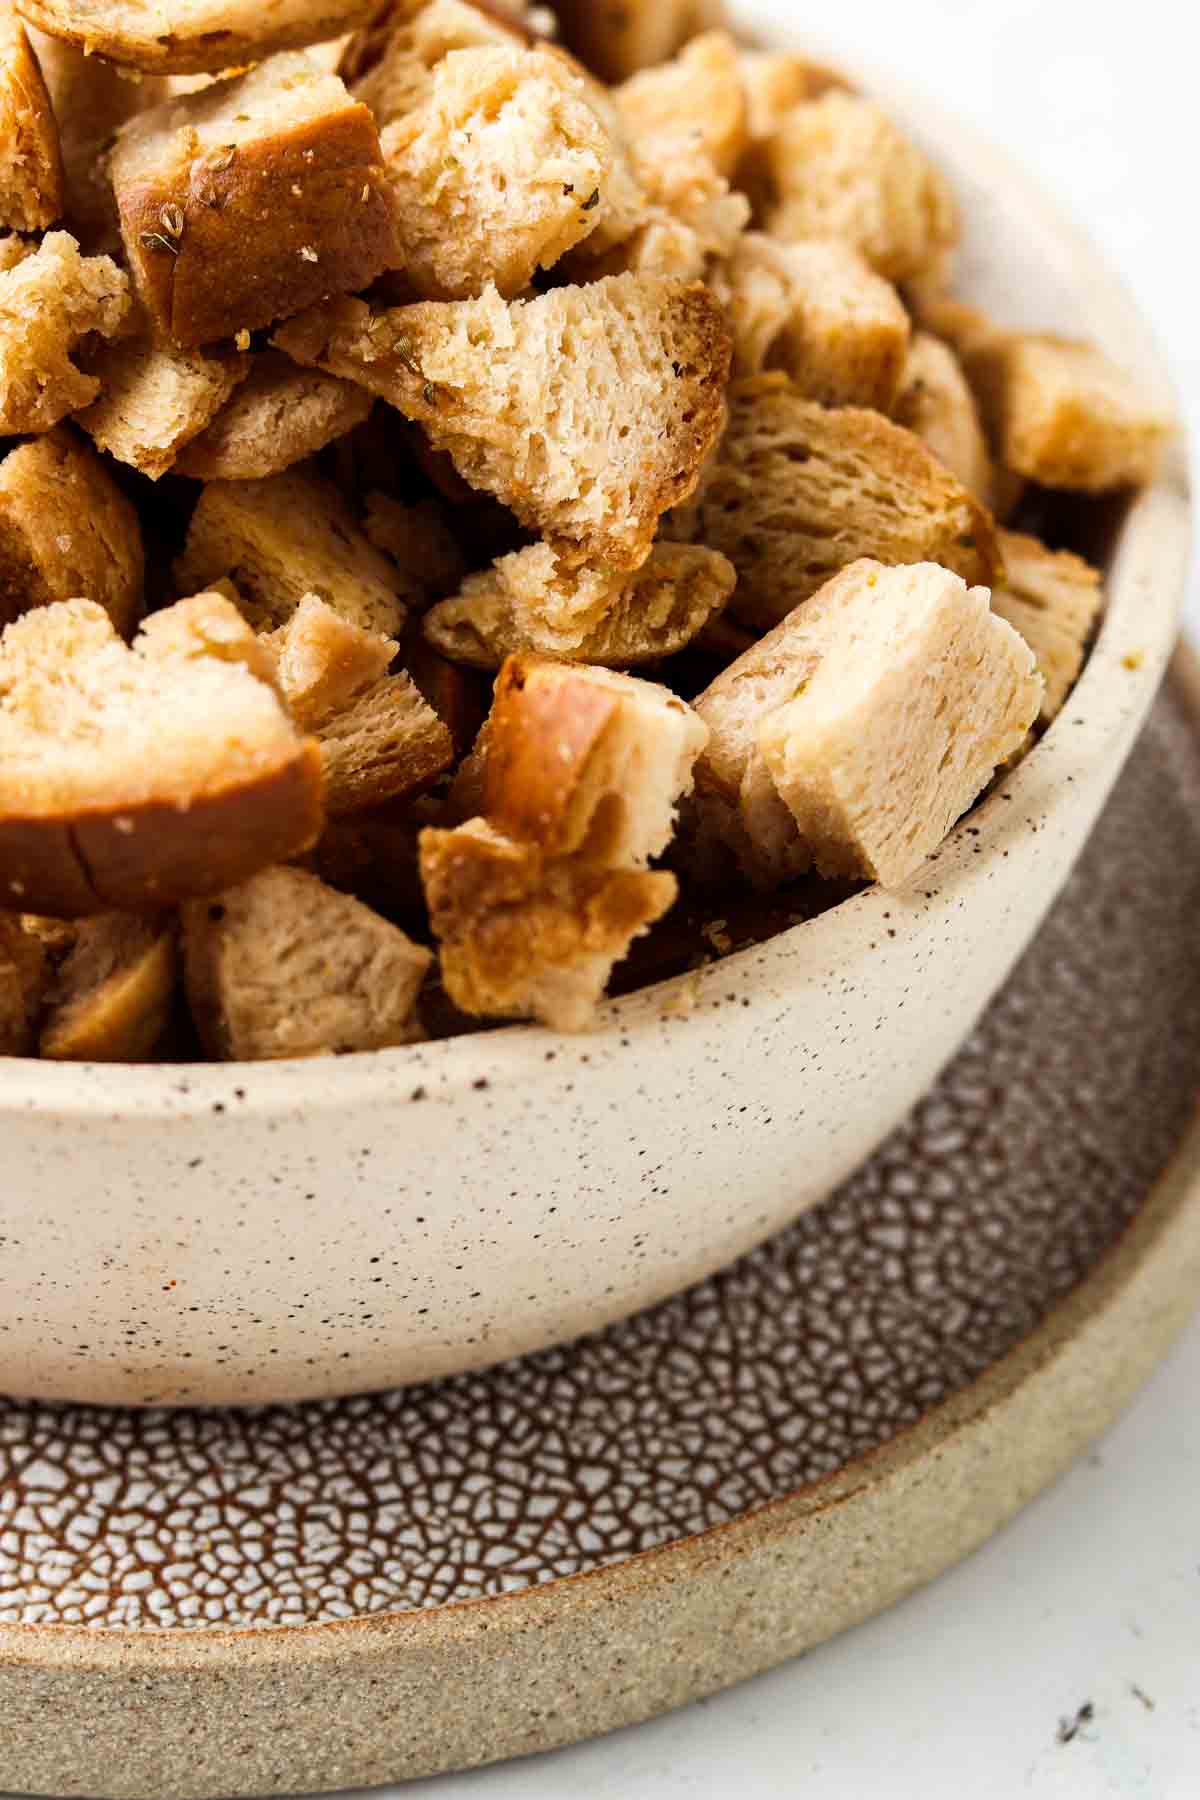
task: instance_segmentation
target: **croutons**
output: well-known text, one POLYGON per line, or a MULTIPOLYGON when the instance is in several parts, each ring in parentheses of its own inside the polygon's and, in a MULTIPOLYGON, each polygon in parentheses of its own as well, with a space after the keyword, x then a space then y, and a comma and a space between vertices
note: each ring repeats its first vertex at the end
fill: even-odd
POLYGON ((173 462, 174 472, 207 481, 261 479, 280 473, 317 452, 364 421, 372 408, 372 397, 359 386, 313 370, 302 369, 278 352, 268 350, 254 355, 247 374, 205 427, 187 441, 173 462))
POLYGON ((1033 537, 1006 531, 999 534, 1006 575, 992 593, 992 610, 1014 627, 1033 651, 1045 685, 1040 720, 1048 725, 1061 709, 1079 673, 1086 643, 1103 601, 1101 573, 1073 553, 1051 551, 1033 537))
POLYGON ((990 612, 988 592, 933 564, 891 568, 865 560, 845 570, 722 673, 694 705, 711 734, 697 769, 694 807, 701 835, 730 847, 751 882, 772 887, 813 866, 823 875, 875 879, 890 887, 907 882, 1000 766, 1020 745, 1042 702, 1042 683, 1031 652, 1012 629, 990 612))
POLYGON ((406 616, 399 571, 366 541, 336 488, 307 470, 296 469, 259 481, 218 481, 205 486, 191 519, 185 550, 174 566, 179 591, 197 591, 226 576, 236 585, 246 617, 260 630, 284 624, 307 594, 318 594, 353 624, 396 637, 406 616))
POLYGON ((898 283, 928 271, 956 241, 958 233, 957 205, 943 176, 874 101, 834 89, 789 111, 762 153, 778 197, 765 222, 771 234, 787 239, 835 239, 857 248, 878 273, 898 283))
POLYGON ((349 40, 338 69, 355 98, 369 106, 381 128, 416 111, 429 95, 436 67, 450 52, 493 47, 507 50, 522 47, 528 39, 516 23, 463 0, 396 0, 349 40))
POLYGON ((117 634, 130 636, 142 607, 144 566, 141 532, 136 510, 115 485, 103 462, 65 425, 14 448, 0 462, 0 626, 33 608, 87 594, 106 611, 117 634))
POLYGON ((28 21, 50 35, 129 68, 178 73, 218 72, 259 61, 271 53, 328 40, 359 24, 372 10, 373 0, 277 0, 267 9, 255 0, 159 0, 151 7, 142 0, 16 0, 17 9, 28 21))
POLYGON ((274 341, 296 360, 360 382, 423 425, 434 447, 448 451, 465 480, 505 501, 527 525, 618 569, 637 568, 646 557, 661 513, 689 493, 722 425, 729 345, 719 305, 705 288, 625 275, 507 305, 493 288, 475 301, 423 304, 374 313, 363 301, 341 301, 311 311, 277 330, 274 341))
POLYGON ((337 892, 306 871, 276 866, 212 899, 186 906, 183 913, 186 988, 193 1018, 209 1055, 223 1059, 262 1060, 379 1049, 411 1042, 424 1035, 416 1009, 419 990, 433 959, 431 953, 354 898, 337 892))
POLYGON ((691 134, 723 176, 732 177, 747 143, 747 102, 736 44, 727 31, 714 31, 691 40, 672 61, 637 72, 615 91, 613 96, 627 134, 635 146, 650 139, 691 134))
POLYGON ((368 540, 397 563, 407 587, 411 584, 419 588, 423 602, 433 602, 453 592, 464 581, 469 567, 462 545, 450 524, 451 516, 439 501, 431 499, 407 504, 377 490, 367 494, 367 510, 364 528, 368 540))
POLYGON ((856 405, 891 413, 904 372, 910 332, 908 315, 896 291, 852 247, 834 242, 781 243, 760 233, 746 233, 714 278, 712 287, 725 306, 734 342, 734 373, 749 376, 773 367, 787 372, 800 394, 829 406, 856 405))
POLYGON ((71 354, 90 333, 112 338, 124 325, 132 304, 128 278, 108 257, 82 258, 76 241, 64 232, 50 232, 33 253, 8 260, 0 271, 0 435, 43 432, 96 398, 101 383, 71 362, 71 354))
POLYGON ((990 514, 911 434, 874 412, 846 407, 830 411, 802 397, 782 375, 765 375, 734 384, 729 391, 730 425, 694 499, 664 523, 667 536, 721 550, 736 567, 739 581, 729 608, 735 618, 758 630, 776 623, 841 569, 865 556, 890 564, 938 560, 971 583, 992 582, 1002 567, 990 514))
POLYGON ((317 728, 385 675, 399 648, 394 639, 351 622, 315 594, 305 595, 287 622, 264 640, 275 660, 278 684, 294 719, 308 731, 317 728))
POLYGON ((559 0, 556 9, 566 43, 603 81, 620 82, 640 69, 664 62, 694 35, 723 22, 723 0, 623 0, 621 5, 596 4, 596 0, 559 0))
POLYGON ((340 80, 298 52, 273 57, 248 72, 140 113, 122 129, 110 163, 125 249, 140 294, 159 331, 186 348, 265 326, 328 295, 362 288, 397 259, 396 229, 375 123, 367 107, 351 99, 340 80))
POLYGON ((690 644, 725 605, 736 583, 736 572, 725 557, 701 547, 664 543, 655 545, 641 570, 615 577, 607 571, 562 569, 550 545, 540 544, 512 554, 466 580, 459 594, 436 605, 424 618, 425 638, 449 658, 478 668, 495 669, 515 650, 533 650, 599 666, 626 668, 659 661, 690 644))
POLYGON ((116 908, 138 910, 208 893, 308 847, 319 834, 322 816, 320 752, 296 731, 272 688, 252 672, 259 647, 228 601, 204 594, 150 618, 131 649, 118 638, 107 614, 91 601, 75 600, 39 607, 7 627, 0 641, 0 894, 9 905, 58 917, 84 916, 116 908))
POLYGON ((549 268, 592 230, 613 159, 611 140, 586 100, 584 85, 563 59, 533 50, 489 48, 453 52, 435 68, 425 104, 384 129, 381 142, 396 206, 398 245, 394 263, 410 292, 421 298, 454 299, 477 297, 490 282, 507 298, 524 291, 538 268, 549 268))
POLYGON ((38 1047, 40 1056, 53 1060, 116 1062, 135 1062, 150 1059, 163 1036, 169 1019, 177 974, 174 920, 144 918, 134 914, 112 913, 82 921, 72 946, 49 988, 38 1047))
POLYGON ((895 421, 921 438, 939 461, 972 493, 987 504, 993 504, 996 486, 990 452, 973 392, 951 347, 928 332, 915 332, 904 367, 901 388, 892 411, 895 421))
POLYGON ((77 421, 102 449, 156 481, 173 466, 178 452, 206 428, 250 371, 249 359, 230 352, 188 351, 144 338, 115 341, 87 359, 87 371, 101 382, 99 397, 77 415, 77 421))
POLYGON ((64 201, 64 177, 57 125, 47 88, 24 27, 6 0, 0 7, 0 228, 24 231, 44 230, 62 216, 64 201))
POLYGON ((450 767, 454 759, 454 744, 450 731, 404 672, 377 681, 316 728, 325 782, 326 807, 332 817, 419 793, 450 767))

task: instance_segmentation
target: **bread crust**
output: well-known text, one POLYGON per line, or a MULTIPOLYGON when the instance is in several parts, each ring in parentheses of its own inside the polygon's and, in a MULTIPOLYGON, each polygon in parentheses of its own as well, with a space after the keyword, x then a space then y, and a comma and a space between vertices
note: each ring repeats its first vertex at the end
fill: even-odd
POLYGON ((253 0, 213 0, 204 8, 171 5, 171 0, 149 7, 134 0, 13 0, 17 11, 30 23, 54 37, 123 66, 158 73, 214 73, 249 64, 277 52, 323 42, 357 26, 371 12, 377 0, 288 0, 287 5, 272 7, 273 21, 264 18, 264 8, 253 0))
POLYGON ((0 227, 23 231, 44 230, 61 217, 64 204, 64 176, 57 124, 43 75, 31 48, 26 30, 6 1, 0 11, 0 227))

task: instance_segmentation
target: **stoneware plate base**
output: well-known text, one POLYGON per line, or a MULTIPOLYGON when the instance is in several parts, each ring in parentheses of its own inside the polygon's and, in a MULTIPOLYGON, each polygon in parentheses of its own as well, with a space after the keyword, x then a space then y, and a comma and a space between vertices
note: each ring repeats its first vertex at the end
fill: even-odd
POLYGON ((372 1398, 238 1413, 118 1413, 7 1402, 0 1410, 0 1789, 60 1795, 235 1796, 363 1786, 534 1751, 642 1719, 757 1672, 880 1610, 968 1553, 1056 1476, 1116 1414, 1161 1354, 1200 1293, 1200 1134, 1192 1121, 1200 1067, 1200 752, 1191 666, 1179 666, 1071 884, 1033 948, 943 1080, 881 1152, 826 1204, 716 1279, 601 1335, 480 1374, 372 1398))

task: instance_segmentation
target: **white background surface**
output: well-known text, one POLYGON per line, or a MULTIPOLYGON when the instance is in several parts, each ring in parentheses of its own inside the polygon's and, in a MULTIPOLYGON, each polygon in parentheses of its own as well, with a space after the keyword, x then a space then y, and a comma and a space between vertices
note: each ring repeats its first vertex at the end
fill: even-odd
MULTIPOLYGON (((405 1787, 402 1800, 667 1800, 699 1795, 742 1800, 861 1800, 913 1795, 925 1800, 1127 1797, 1196 1800, 1200 1786, 1200 1327, 1196 1325, 1123 1422, 1075 1471, 967 1564, 879 1620, 768 1676, 658 1722, 550 1757, 405 1787), (1058 1723, 1090 1700, 1096 1715, 1069 1744, 1058 1742, 1058 1723)), ((1095 236, 1135 289, 1167 349, 1194 432, 1200 437, 1200 92, 1194 79, 1198 29, 1174 0, 841 0, 836 8, 768 0, 748 13, 815 26, 811 41, 919 85, 1021 155, 1095 236)), ((1192 631, 1200 636, 1200 592, 1194 577, 1188 606, 1192 631)))

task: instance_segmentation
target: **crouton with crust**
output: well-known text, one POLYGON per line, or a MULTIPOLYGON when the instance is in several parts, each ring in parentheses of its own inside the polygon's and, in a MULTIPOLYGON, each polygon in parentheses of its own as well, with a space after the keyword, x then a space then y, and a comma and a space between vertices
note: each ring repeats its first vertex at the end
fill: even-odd
POLYGON ((262 479, 282 472, 311 456, 364 422, 373 406, 372 397, 358 386, 314 370, 302 369, 280 353, 266 349, 251 357, 247 374, 203 428, 183 445, 172 464, 174 472, 205 481, 262 479))
POLYGON ((206 428, 250 373, 250 359, 230 351, 185 350, 142 336, 106 344, 86 358, 86 371, 101 382, 99 396, 74 417, 101 449, 156 481, 174 466, 178 453, 206 428))
POLYGON ((136 1062, 151 1059, 167 1028, 178 974, 174 918, 110 912, 81 922, 70 950, 49 987, 38 1043, 39 1055, 53 1061, 136 1062))
POLYGON ((747 142, 747 100, 736 44, 727 31, 711 31, 693 39, 670 61, 636 72, 612 94, 630 142, 638 146, 665 136, 692 135, 721 175, 731 179, 747 142))
POLYGON ((58 127, 45 81, 24 26, 5 0, 0 8, 0 224, 1 228, 32 232, 45 229, 62 217, 64 202, 64 177, 58 127))
POLYGON ((27 21, 49 35, 121 66, 158 73, 213 73, 258 62, 276 52, 324 42, 358 25, 372 11, 375 0, 277 0, 267 9, 257 0, 157 0, 150 6, 143 0, 15 0, 16 8, 27 21))
POLYGON ((1047 726, 1060 711, 1082 667, 1084 649, 1103 602, 1101 573, 1072 552, 1050 550, 1034 537, 1007 531, 999 535, 1005 566, 1005 580, 992 592, 992 610, 1016 629, 1034 653, 1045 687, 1040 719, 1047 726))
POLYGON ((47 431, 67 415, 87 405, 98 395, 100 380, 81 371, 70 357, 91 333, 110 339, 124 327, 133 306, 128 277, 109 257, 83 258, 75 240, 65 232, 50 232, 32 253, 6 258, 0 272, 0 436, 47 431))
POLYGON ((915 332, 904 367, 900 391, 892 412, 895 421, 920 437, 936 457, 970 491, 987 504, 994 503, 996 483, 990 452, 975 398, 961 366, 951 347, 926 331, 915 332))

